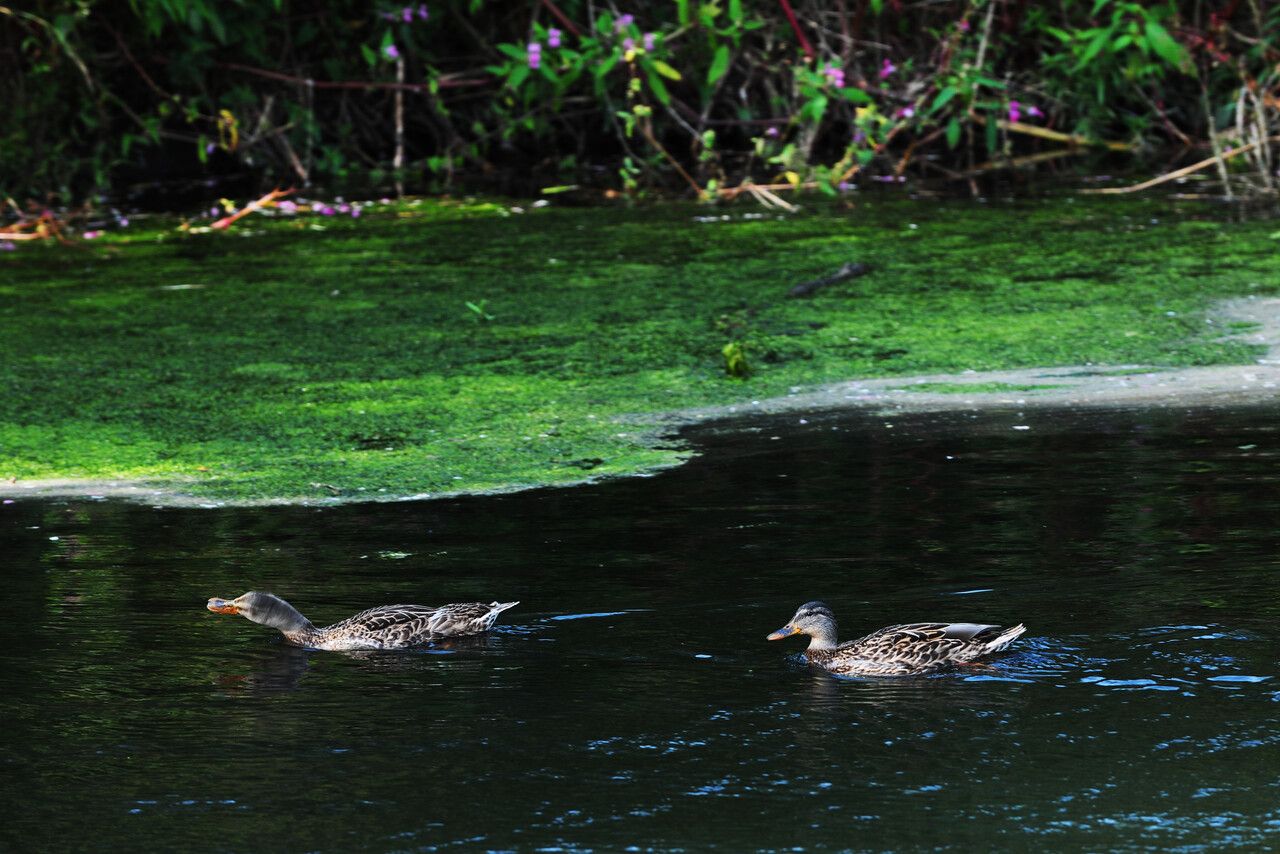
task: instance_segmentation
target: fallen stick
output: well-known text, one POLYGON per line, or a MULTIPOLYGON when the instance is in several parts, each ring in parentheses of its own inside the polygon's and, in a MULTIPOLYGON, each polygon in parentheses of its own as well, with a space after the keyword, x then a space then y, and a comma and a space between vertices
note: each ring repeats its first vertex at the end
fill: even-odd
POLYGON ((281 190, 277 188, 255 201, 251 202, 235 213, 220 219, 211 224, 211 229, 226 230, 238 220, 259 209, 264 205, 294 193, 297 188, 290 188, 286 190, 281 190))
MULTIPOLYGON (((1114 151, 1129 151, 1133 149, 1133 144, 1115 141, 1095 140, 1076 134, 1068 134, 1033 125, 1001 119, 996 119, 996 126, 1004 130, 1058 142, 1081 146, 1105 147, 1114 151)), ((988 120, 985 116, 975 113, 970 113, 970 117, 978 124, 985 126, 988 120)))
MULTIPOLYGON (((1138 184, 1125 187, 1090 189, 1079 190, 1080 194, 1121 194, 1139 191, 1177 179, 1209 167, 1220 161, 1217 155, 1138 184)), ((1260 143, 1257 141, 1222 152, 1221 157, 1222 162, 1256 148, 1260 143)), ((1280 136, 1273 136, 1261 142, 1275 142, 1280 141, 1280 136)))
POLYGON ((788 297, 801 297, 810 295, 821 288, 869 273, 871 269, 870 265, 860 262, 849 262, 844 265, 832 275, 799 284, 791 288, 788 293, 788 297))

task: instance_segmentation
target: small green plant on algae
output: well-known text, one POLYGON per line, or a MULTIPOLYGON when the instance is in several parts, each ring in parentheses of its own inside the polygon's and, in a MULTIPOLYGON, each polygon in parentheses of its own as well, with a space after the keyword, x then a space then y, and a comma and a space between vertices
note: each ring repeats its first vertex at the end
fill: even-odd
POLYGON ((478 303, 466 300, 465 305, 479 321, 486 322, 493 321, 496 317, 486 311, 487 300, 480 300, 478 303))
POLYGON ((733 341, 726 344, 722 349, 725 371, 730 377, 745 378, 750 374, 750 368, 746 356, 746 349, 744 343, 737 341, 733 341))

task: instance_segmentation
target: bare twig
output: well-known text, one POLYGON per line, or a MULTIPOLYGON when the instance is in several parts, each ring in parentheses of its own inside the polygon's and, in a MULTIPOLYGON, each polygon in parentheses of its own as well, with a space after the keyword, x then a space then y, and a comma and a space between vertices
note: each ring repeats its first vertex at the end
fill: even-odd
POLYGON ((1280 142, 1280 136, 1274 136, 1265 140, 1257 141, 1225 151, 1188 166, 1135 185, 1126 187, 1087 189, 1078 191, 1083 194, 1121 194, 1141 191, 1197 172, 1216 164, 1223 165, 1226 160, 1252 150, 1262 143, 1280 142))

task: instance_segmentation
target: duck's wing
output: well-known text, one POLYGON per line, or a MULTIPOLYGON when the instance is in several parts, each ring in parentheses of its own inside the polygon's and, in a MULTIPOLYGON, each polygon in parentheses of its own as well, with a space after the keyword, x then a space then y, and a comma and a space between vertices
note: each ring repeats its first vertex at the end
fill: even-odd
POLYGON ((429 622, 430 629, 434 634, 444 637, 454 637, 488 631, 492 627, 500 613, 514 606, 519 602, 500 603, 496 602, 487 603, 472 602, 446 605, 436 609, 429 622))
POLYGON ((377 648, 405 646, 428 639, 431 634, 430 627, 432 618, 441 609, 436 606, 397 604, 371 608, 325 628, 320 632, 330 641, 348 640, 377 648))
POLYGON ((962 623, 912 623, 886 627, 857 640, 842 644, 833 651, 835 659, 849 661, 871 661, 902 668, 907 671, 921 671, 946 664, 968 662, 982 655, 998 651, 1010 643, 1026 630, 1022 624, 1008 629, 997 625, 962 623))

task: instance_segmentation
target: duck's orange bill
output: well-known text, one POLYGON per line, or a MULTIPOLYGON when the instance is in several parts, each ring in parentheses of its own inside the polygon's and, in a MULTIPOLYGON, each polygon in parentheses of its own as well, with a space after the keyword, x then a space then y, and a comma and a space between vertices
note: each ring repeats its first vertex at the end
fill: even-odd
POLYGON ((767 636, 767 640, 771 641, 781 639, 796 634, 798 630, 793 625, 787 625, 772 633, 767 636))
POLYGON ((238 614, 238 610, 234 602, 229 601, 218 598, 212 598, 208 600, 207 607, 211 612, 222 614, 238 614))

